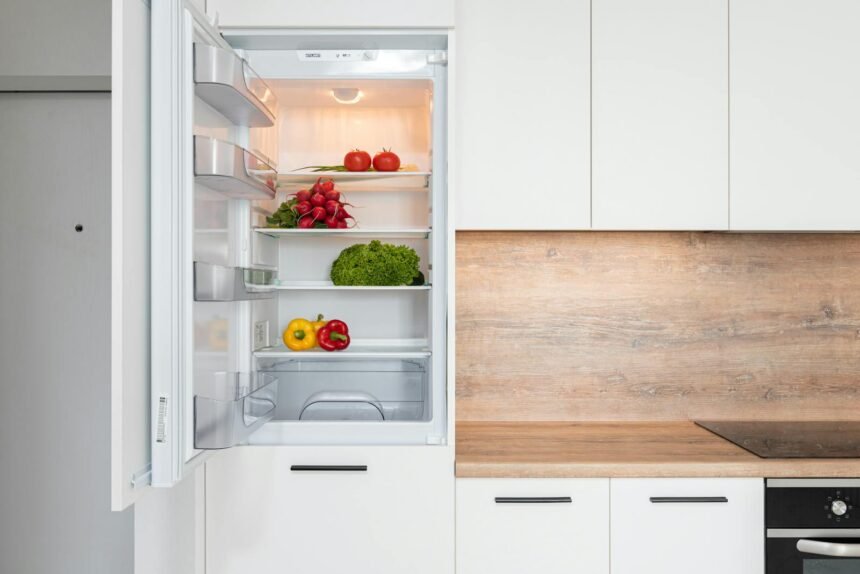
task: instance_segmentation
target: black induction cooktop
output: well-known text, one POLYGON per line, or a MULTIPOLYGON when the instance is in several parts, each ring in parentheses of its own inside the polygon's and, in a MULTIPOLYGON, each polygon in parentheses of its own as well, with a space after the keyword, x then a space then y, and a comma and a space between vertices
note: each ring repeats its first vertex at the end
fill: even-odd
POLYGON ((694 421, 700 426, 762 458, 860 458, 860 421, 694 421))

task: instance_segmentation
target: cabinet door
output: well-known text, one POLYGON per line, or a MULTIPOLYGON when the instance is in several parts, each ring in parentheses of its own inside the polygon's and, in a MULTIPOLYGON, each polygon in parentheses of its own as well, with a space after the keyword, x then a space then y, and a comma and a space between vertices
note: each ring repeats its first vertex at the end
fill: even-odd
POLYGON ((521 229, 525 230, 584 229, 590 227, 590 0, 541 0, 505 3, 503 10, 493 0, 464 0, 457 2, 457 32, 454 64, 456 81, 455 144, 455 211, 457 229, 521 229))
POLYGON ((731 4, 731 229, 742 230, 859 230, 860 226, 860 76, 856 71, 860 57, 860 3, 855 0, 745 0, 731 4))
POLYGON ((613 574, 638 574, 649 573, 672 574, 764 574, 764 479, 695 479, 612 479, 611 484, 611 531, 612 547, 611 558, 613 574))
POLYGON ((543 574, 609 574, 609 479, 457 479, 457 574, 521 574, 525 572, 539 572, 543 574))
POLYGON ((407 3, 400 0, 365 0, 358 2, 351 0, 327 0, 323 2, 309 2, 305 0, 206 0, 207 11, 212 17, 216 16, 221 25, 227 27, 260 27, 275 28, 279 27, 302 28, 372 28, 395 27, 439 28, 454 27, 454 0, 411 0, 407 3))
POLYGON ((294 447, 264 446, 235 448, 206 462, 206 545, 208 574, 279 574, 283 573, 324 574, 347 572, 381 574, 454 574, 454 471, 451 447, 294 447))
POLYGON ((593 0, 593 228, 615 230, 726 230, 728 225, 728 0, 593 0))

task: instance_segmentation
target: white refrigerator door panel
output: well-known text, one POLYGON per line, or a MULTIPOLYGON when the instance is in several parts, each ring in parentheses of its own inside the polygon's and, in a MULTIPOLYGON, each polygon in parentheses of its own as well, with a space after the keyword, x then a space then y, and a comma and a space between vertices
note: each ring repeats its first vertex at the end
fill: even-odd
MULTIPOLYGON (((213 194, 194 182, 194 146, 195 120, 205 123, 216 112, 201 108, 200 101, 195 99, 193 72, 194 42, 206 42, 225 49, 230 48, 208 22, 195 3, 158 2, 153 4, 151 56, 152 82, 151 91, 152 159, 151 238, 152 374, 151 409, 152 485, 172 487, 207 457, 194 446, 194 382, 239 381, 236 351, 243 342, 237 334, 237 324, 243 319, 240 304, 194 302, 194 262, 198 260, 227 266, 237 265, 234 244, 237 226, 231 214, 238 209, 234 201, 220 201, 208 206, 200 197, 213 194)), ((210 122, 209 128, 223 129, 222 122, 210 122)))
POLYGON ((145 2, 114 0, 112 4, 111 191, 111 471, 111 507, 118 511, 133 503, 142 491, 140 486, 147 484, 151 458, 149 435, 150 408, 149 283, 149 178, 150 174, 149 129, 150 111, 149 88, 150 10, 145 2))

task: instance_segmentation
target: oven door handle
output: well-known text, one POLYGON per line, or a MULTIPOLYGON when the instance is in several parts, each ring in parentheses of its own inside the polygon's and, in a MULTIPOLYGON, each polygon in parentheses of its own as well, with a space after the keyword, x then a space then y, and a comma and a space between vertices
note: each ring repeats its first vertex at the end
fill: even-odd
POLYGON ((824 556, 842 558, 853 558, 860 557, 860 544, 856 543, 839 543, 805 539, 799 539, 796 546, 798 551, 805 553, 824 556))

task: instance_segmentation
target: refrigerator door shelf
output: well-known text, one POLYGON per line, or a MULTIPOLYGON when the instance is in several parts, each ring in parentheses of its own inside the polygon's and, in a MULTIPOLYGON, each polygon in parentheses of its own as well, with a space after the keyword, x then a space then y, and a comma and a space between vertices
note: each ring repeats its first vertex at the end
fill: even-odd
POLYGON ((277 109, 277 100, 270 88, 250 67, 247 62, 231 51, 213 46, 194 43, 194 78, 196 95, 214 108, 236 125, 251 127, 272 127, 276 121, 273 110, 277 109))
POLYGON ((199 381, 201 391, 194 397, 194 446, 198 449, 218 449, 227 448, 244 442, 250 435, 274 416, 278 393, 278 377, 263 373, 215 372, 207 374, 204 381, 199 381))
POLYGON ((248 291, 247 284, 253 284, 264 285, 274 280, 275 271, 260 269, 248 269, 236 267, 226 267, 209 263, 196 261, 194 265, 194 300, 200 302, 229 302, 272 298, 275 294, 264 291, 248 291))
POLYGON ((247 150, 227 142, 203 136, 194 136, 194 167, 195 181, 217 192, 226 199, 271 200, 275 197, 277 182, 277 172, 270 164, 247 150))

